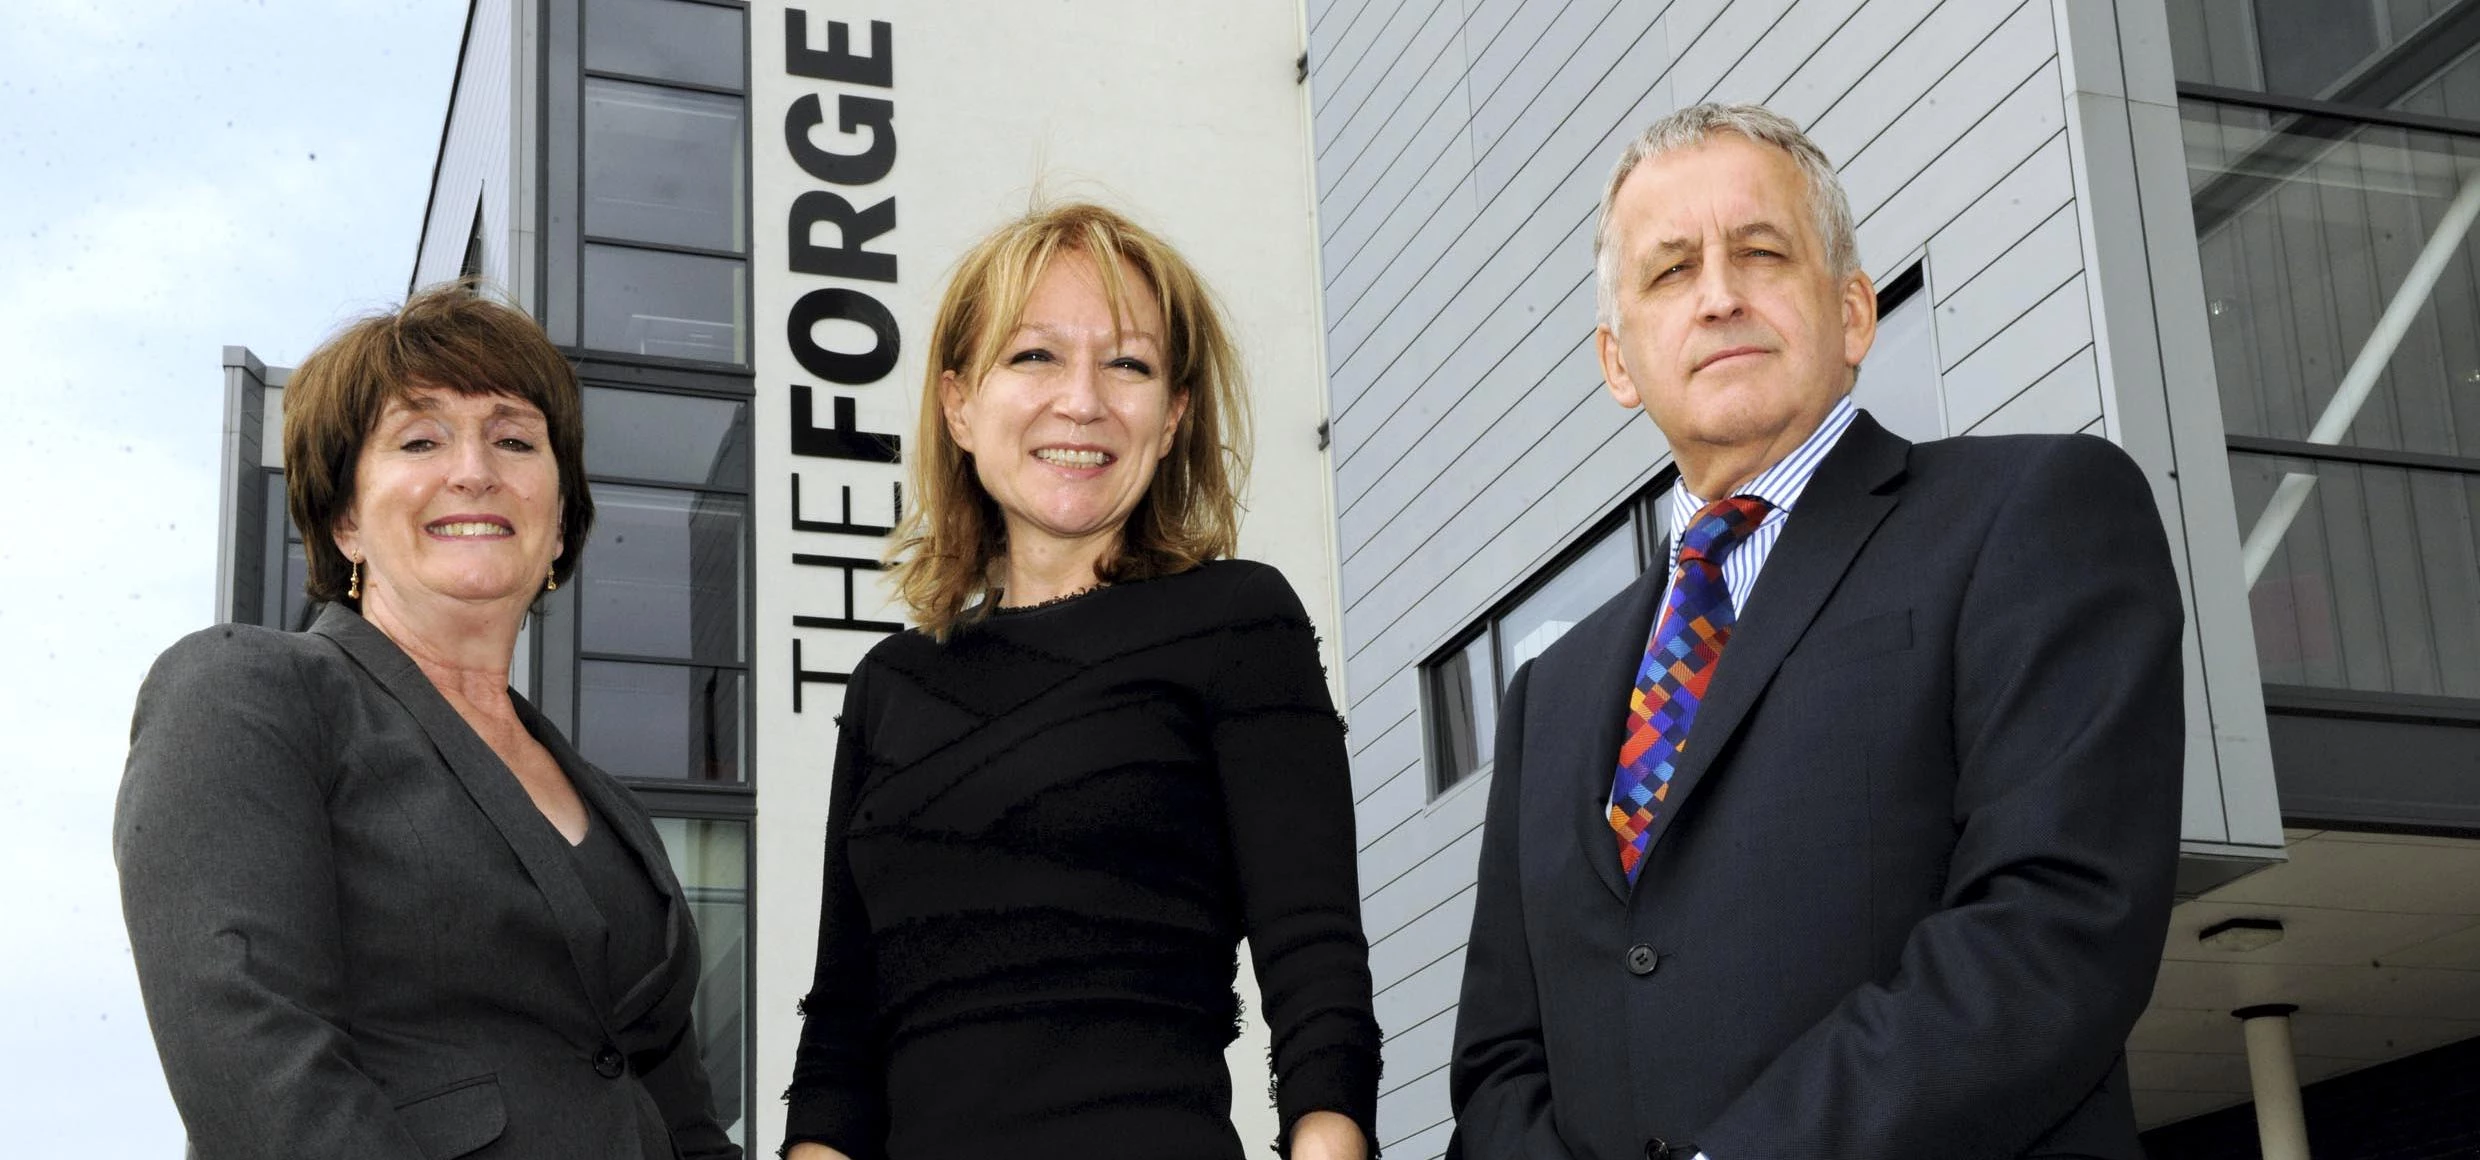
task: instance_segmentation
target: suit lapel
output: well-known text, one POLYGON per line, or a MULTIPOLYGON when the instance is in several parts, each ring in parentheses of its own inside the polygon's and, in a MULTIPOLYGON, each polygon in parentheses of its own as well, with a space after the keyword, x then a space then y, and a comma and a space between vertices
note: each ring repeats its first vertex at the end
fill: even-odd
POLYGON ((1864 544, 1895 505, 1910 444, 1886 432, 1864 412, 1857 416, 1817 468, 1763 567, 1692 724, 1689 741, 1650 833, 1648 851, 1657 845, 1771 681, 1785 656, 1802 638, 1864 544))
POLYGON ((329 605, 310 630, 331 639, 400 704, 426 734, 439 755, 472 800, 508 844, 547 903, 599 1020, 613 1010, 606 956, 607 927, 575 870, 573 852, 557 829, 542 816, 515 776, 402 650, 360 615, 340 605, 329 605))
POLYGON ((1658 564, 1546 650, 1529 681, 1531 698, 1548 707, 1554 728, 1535 730, 1527 721, 1526 738, 1541 736, 1542 771, 1570 771, 1556 776, 1548 807, 1564 814, 1582 849, 1585 861, 1616 900, 1627 899, 1627 885, 1619 867, 1617 837, 1607 821, 1607 809, 1634 684, 1667 579, 1666 569, 1658 564))
POLYGON ((668 990, 678 965, 687 959, 682 947, 691 934, 684 890, 677 880, 659 836, 641 817, 639 808, 628 797, 628 790, 586 759, 522 696, 511 697, 530 733, 550 751, 576 788, 595 810, 597 824, 607 824, 643 867, 664 900, 664 958, 631 984, 627 991, 615 998, 611 1023, 626 1027, 659 1001, 668 990))

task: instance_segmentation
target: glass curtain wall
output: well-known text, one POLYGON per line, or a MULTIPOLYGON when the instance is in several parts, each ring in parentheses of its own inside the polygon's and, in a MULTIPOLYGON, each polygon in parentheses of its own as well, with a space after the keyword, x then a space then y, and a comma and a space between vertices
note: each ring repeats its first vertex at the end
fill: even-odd
POLYGON ((2371 703, 2480 703, 2480 264, 2480 54, 2480 4, 2447 0, 2172 0, 2170 12, 2188 166, 2255 633, 2269 699, 2359 697, 2371 703))
POLYGON ((542 648, 544 700, 564 706, 572 736, 584 755, 628 783, 651 810, 696 917, 704 960, 696 1022, 720 1117, 735 1140, 747 1144, 753 777, 749 756, 750 448, 747 6, 734 0, 545 0, 550 19, 547 94, 545 325, 578 359, 586 386, 587 470, 599 510, 576 580, 557 594, 542 648))

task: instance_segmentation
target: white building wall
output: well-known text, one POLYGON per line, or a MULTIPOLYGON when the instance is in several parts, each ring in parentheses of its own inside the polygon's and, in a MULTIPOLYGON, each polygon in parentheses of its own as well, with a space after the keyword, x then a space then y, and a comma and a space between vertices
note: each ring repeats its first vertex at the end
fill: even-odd
MULTIPOLYGON (((1663 112, 1701 100, 1761 101, 1801 122, 1838 166, 1854 206, 1864 266, 1879 281, 1924 262, 1943 434, 2092 430, 2127 444, 2153 476, 2185 568, 2221 594, 2220 537, 2233 537, 2208 354, 2201 379, 2166 379, 2155 321, 2201 293, 2172 258, 2112 250, 2112 238, 2140 213, 2174 247, 2168 222, 2187 212, 2172 120, 2166 180, 2156 132, 2140 206, 2132 148, 2094 158, 2092 90, 2117 91, 2118 137, 2128 136, 2119 18, 2106 0, 1310 0, 1310 55, 1334 441, 1345 683, 1349 687, 1365 910, 1387 1053, 1379 1132, 1390 1156, 1439 1156, 1450 1132, 1446 1069, 1488 779, 1479 776, 1430 800, 1418 666, 1668 462, 1658 431, 1605 395, 1592 346, 1591 228, 1602 181, 1622 144, 1663 112), (2174 443, 2195 466, 2183 491, 2174 443)), ((2237 619, 2204 613, 2210 643, 2191 636, 2190 848, 2234 853, 2279 846, 2261 709, 2212 711, 2207 685, 2251 691, 2257 678, 2242 605, 2237 619)), ((2158 0, 2120 0, 2135 25, 2160 24, 2158 0)))
MULTIPOLYGON (((756 1037, 754 1148, 775 1146, 799 1027, 793 1007, 810 983, 817 924, 820 860, 839 689, 813 682, 792 709, 793 642, 806 669, 849 671, 876 634, 792 627, 794 616, 844 616, 839 571, 792 565, 793 553, 877 557, 881 538, 792 531, 789 478, 801 477, 806 518, 835 517, 840 486, 853 485, 857 518, 883 523, 899 468, 791 455, 789 401, 793 384, 813 389, 822 426, 832 397, 852 398, 859 428, 912 438, 929 323, 951 265, 967 245, 1042 194, 1099 200, 1120 208, 1179 247, 1220 295, 1254 384, 1258 441, 1241 553, 1282 568, 1329 642, 1330 672, 1340 676, 1327 465, 1317 429, 1326 414, 1305 88, 1294 79, 1304 33, 1296 5, 1205 0, 1081 0, 1071 8, 963 0, 869 0, 831 5, 762 0, 752 4, 753 338, 756 378, 754 696, 757 785, 755 980, 750 1024, 756 1037), (903 345, 895 367, 874 383, 841 386, 810 376, 791 356, 786 319, 799 296, 835 286, 871 294, 895 316, 903 345), (787 221, 795 197, 824 188, 863 208, 894 197, 897 225, 868 248, 899 258, 894 284, 791 273, 787 221), (859 187, 828 185, 797 167, 786 144, 786 115, 802 97, 819 97, 828 120, 807 134, 817 147, 848 155, 868 148, 870 135, 837 132, 837 103, 844 95, 892 101, 897 157, 885 178, 859 187), (827 47, 829 20, 845 25, 853 52, 883 52, 870 23, 887 21, 893 49, 892 87, 853 86, 793 75, 785 67, 788 12, 804 12, 809 48, 827 47)), ((1276 1133, 1266 1085, 1267 1037, 1253 1014, 1232 1055, 1238 1131, 1255 1153, 1276 1133)), ((812 329, 817 342, 849 354, 871 345, 860 326, 832 322, 812 329)), ((865 572, 858 578, 856 618, 901 620, 865 572)), ((1243 979, 1243 998, 1258 1011, 1253 982, 1243 979)))

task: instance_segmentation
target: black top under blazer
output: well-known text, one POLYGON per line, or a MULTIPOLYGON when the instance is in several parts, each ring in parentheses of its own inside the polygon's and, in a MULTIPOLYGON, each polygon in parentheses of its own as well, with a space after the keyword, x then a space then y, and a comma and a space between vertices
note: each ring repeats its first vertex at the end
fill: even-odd
POLYGON ((582 758, 524 699, 514 700, 523 722, 650 875, 665 904, 665 955, 657 968, 618 988, 606 963, 606 925, 580 879, 573 852, 502 762, 397 646, 352 610, 330 605, 306 634, 230 625, 194 633, 160 657, 140 692, 115 822, 115 856, 141 990, 172 1094, 199 1156, 440 1160, 448 1157, 736 1159, 741 1153, 717 1126, 690 1014, 701 962, 688 906, 645 811, 621 785, 582 758))
POLYGON ((1821 463, 1767 560, 1708 688, 1637 883, 1628 886, 1604 815, 1631 686, 1668 577, 1656 567, 1516 674, 1502 711, 1450 1082, 1467 1160, 1631 1160, 1692 1143, 1717 1160, 1900 1160, 2141 1155, 2121 1049, 2152 988, 2172 900, 2183 764, 2182 602, 2157 507, 2145 477, 2120 449, 2090 436, 1965 438, 1910 445, 1862 415, 1821 463))

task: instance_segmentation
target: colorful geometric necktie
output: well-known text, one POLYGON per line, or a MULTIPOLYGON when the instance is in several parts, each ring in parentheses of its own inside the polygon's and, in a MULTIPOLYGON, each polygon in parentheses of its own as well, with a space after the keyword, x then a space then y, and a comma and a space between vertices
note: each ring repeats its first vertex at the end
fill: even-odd
POLYGON ((1650 831, 1686 743, 1695 716, 1736 618, 1722 568, 1722 556, 1762 522, 1771 505, 1751 495, 1716 500, 1698 512, 1681 538, 1678 571, 1664 610, 1651 635, 1638 673, 1608 808, 1608 821, 1617 835, 1621 865, 1628 881, 1634 883, 1649 842, 1650 831))

